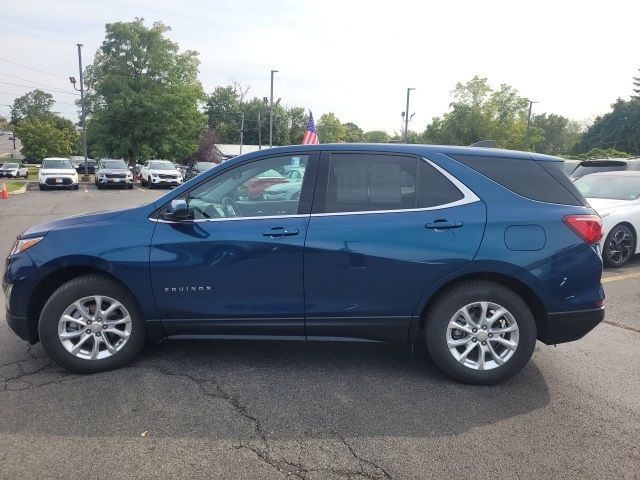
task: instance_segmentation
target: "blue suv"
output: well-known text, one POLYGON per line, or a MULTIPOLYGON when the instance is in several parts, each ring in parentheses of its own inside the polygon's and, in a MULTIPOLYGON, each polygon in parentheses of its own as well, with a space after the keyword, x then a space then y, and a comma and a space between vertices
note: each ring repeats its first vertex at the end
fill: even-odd
POLYGON ((603 319, 602 262, 598 246, 603 223, 564 174, 560 158, 520 152, 478 148, 432 146, 343 144, 275 148, 232 159, 202 174, 150 204, 130 209, 78 216, 34 226, 19 236, 8 258, 3 281, 9 326, 30 344, 39 341, 53 360, 72 371, 94 372, 117 368, 131 360, 147 342, 168 338, 334 340, 414 343, 424 342, 434 362, 450 377, 467 383, 488 384, 500 382, 520 371, 531 357, 537 339, 549 345, 580 339, 603 319), (275 185, 287 195, 269 195, 275 185))

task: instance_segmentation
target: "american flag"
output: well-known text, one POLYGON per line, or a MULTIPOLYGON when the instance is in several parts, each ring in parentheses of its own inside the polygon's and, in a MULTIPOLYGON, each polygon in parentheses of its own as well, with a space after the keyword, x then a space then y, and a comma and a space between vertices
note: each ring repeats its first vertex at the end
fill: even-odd
POLYGON ((305 145, 308 144, 319 144, 319 141, 315 124, 312 113, 313 112, 309 111, 309 117, 306 131, 302 139, 301 144, 305 145))

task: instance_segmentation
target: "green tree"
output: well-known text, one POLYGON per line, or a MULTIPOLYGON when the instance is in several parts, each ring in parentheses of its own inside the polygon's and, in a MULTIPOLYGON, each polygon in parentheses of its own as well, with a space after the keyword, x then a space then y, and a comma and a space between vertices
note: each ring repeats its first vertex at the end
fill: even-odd
POLYGON ((612 111, 602 116, 598 117, 582 136, 575 148, 575 153, 586 152, 595 148, 606 149, 611 148, 636 155, 640 154, 640 100, 633 99, 628 101, 618 99, 612 106, 612 111))
POLYGON ((44 157, 59 156, 68 156, 76 152, 78 141, 78 135, 71 121, 63 119, 56 121, 52 119, 42 119, 35 117, 22 121, 13 127, 14 134, 22 141, 22 148, 21 152, 25 157, 34 159, 40 162, 44 157))
POLYGON ((571 151, 579 140, 582 133, 582 129, 579 123, 572 121, 565 117, 560 115, 544 113, 532 116, 530 135, 535 151, 540 153, 556 155, 565 153, 571 151), (532 136, 531 132, 535 132, 532 136))
POLYGON ((477 141, 487 139, 496 140, 498 146, 505 148, 523 148, 526 129, 528 100, 519 96, 518 91, 512 87, 502 84, 498 90, 493 90, 488 83, 487 79, 476 76, 466 83, 458 83, 453 92, 454 101, 450 105, 450 110, 441 117, 435 117, 422 134, 422 138, 426 143, 468 145, 477 141))
POLYGON ((0 117, 0 130, 8 130, 9 126, 9 122, 8 121, 5 117, 1 116, 0 117))
POLYGON ((51 109, 55 103, 51 94, 45 92, 39 89, 36 89, 22 96, 15 99, 11 111, 11 123, 16 124, 27 119, 38 118, 43 120, 52 115, 51 109))
POLYGON ((640 77, 633 77, 633 86, 634 84, 633 92, 636 94, 631 97, 636 100, 640 100, 640 77))
POLYGON ((242 100, 242 90, 237 83, 226 87, 217 86, 207 99, 205 111, 207 118, 209 128, 216 131, 221 143, 229 143, 234 144, 239 142, 241 115, 243 111, 242 100))
POLYGON ((346 130, 346 136, 345 141, 348 143, 359 143, 364 141, 364 133, 362 129, 352 122, 348 122, 343 124, 346 130))
POLYGON ((390 138, 391 138, 387 132, 380 130, 370 131, 364 132, 363 137, 365 142, 370 143, 385 143, 389 142, 390 138))
POLYGON ((199 62, 195 51, 179 52, 179 46, 164 36, 171 29, 158 21, 147 29, 141 17, 132 22, 107 23, 105 39, 95 56, 94 63, 86 69, 86 82, 90 93, 87 100, 90 119, 86 128, 92 154, 125 157, 131 161, 152 158, 185 159, 196 150, 199 138, 205 127, 206 118, 198 106, 206 98, 197 77, 199 62))
POLYGON ((321 143, 338 143, 345 142, 347 137, 347 129, 334 114, 334 113, 330 112, 322 115, 320 118, 317 125, 318 136, 321 143))

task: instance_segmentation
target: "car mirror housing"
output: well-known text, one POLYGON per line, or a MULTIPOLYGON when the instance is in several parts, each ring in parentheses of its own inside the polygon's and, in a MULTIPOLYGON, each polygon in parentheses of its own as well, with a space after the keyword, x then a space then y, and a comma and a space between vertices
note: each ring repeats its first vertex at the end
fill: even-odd
POLYGON ((164 212, 162 216, 164 220, 179 221, 188 220, 188 205, 185 199, 173 199, 170 205, 164 212))

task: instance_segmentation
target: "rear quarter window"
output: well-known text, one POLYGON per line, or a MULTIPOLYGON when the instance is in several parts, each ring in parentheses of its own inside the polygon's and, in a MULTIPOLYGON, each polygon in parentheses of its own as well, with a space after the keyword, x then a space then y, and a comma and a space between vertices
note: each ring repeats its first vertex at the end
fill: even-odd
POLYGON ((542 161, 538 162, 531 159, 523 159, 507 157, 498 157, 463 155, 454 155, 453 158, 517 194, 530 199, 543 202, 568 205, 586 205, 586 201, 562 171, 561 162, 542 161))

